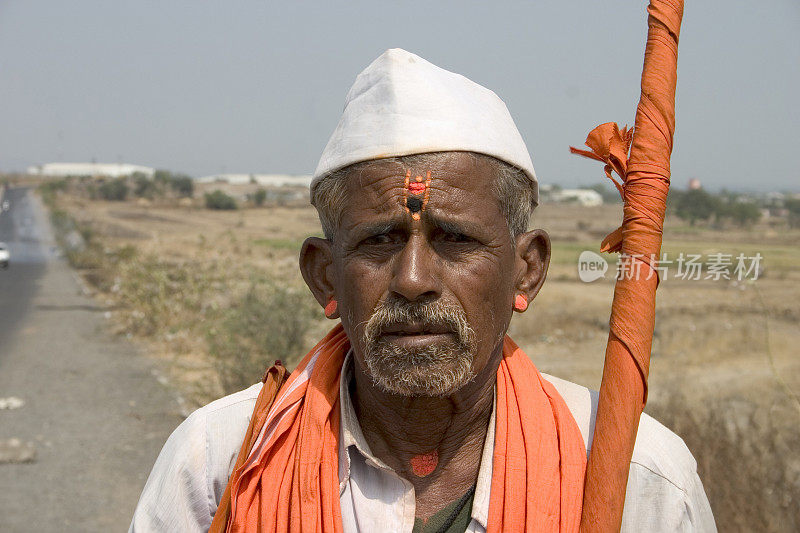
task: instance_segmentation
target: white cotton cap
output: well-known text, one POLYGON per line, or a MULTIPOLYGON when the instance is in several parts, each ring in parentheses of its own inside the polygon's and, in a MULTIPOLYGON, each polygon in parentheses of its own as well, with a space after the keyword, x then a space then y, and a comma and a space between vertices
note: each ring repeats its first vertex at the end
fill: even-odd
POLYGON ((311 184, 311 198, 318 181, 327 174, 352 164, 373 159, 442 151, 471 151, 489 155, 518 167, 532 180, 534 206, 538 201, 538 185, 530 155, 522 138, 504 102, 493 92, 463 76, 443 69, 410 52, 397 48, 387 50, 358 75, 346 98, 343 114, 320 159, 311 184))

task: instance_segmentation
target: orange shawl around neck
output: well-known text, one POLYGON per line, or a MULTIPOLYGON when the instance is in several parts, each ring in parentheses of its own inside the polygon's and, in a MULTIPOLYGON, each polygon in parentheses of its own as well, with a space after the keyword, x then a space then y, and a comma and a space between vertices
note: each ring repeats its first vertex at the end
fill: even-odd
MULTIPOLYGON (((340 418, 339 383, 343 361, 351 344, 339 324, 305 357, 271 402, 262 396, 275 394, 275 387, 265 385, 257 401, 245 442, 210 531, 215 532, 342 532, 338 472, 338 442, 340 418)), ((490 532, 510 531, 565 532, 577 531, 580 523, 586 454, 582 436, 564 401, 552 385, 544 380, 528 356, 507 336, 503 346, 503 357, 497 373, 496 429, 488 527, 490 532)))

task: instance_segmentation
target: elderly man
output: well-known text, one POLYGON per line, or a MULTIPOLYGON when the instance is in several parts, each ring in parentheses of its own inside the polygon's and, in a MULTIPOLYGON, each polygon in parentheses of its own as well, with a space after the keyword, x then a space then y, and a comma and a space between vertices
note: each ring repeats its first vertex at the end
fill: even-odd
MULTIPOLYGON (((303 277, 328 318, 342 320, 303 360, 285 383, 261 384, 211 403, 191 415, 168 439, 145 486, 131 526, 131 531, 432 531, 576 531, 579 523, 586 456, 593 428, 595 394, 578 385, 540 374, 525 354, 505 335, 514 312, 525 312, 544 282, 550 255, 550 240, 543 230, 527 231, 531 212, 537 204, 537 182, 529 154, 504 104, 493 92, 401 49, 386 52, 359 75, 348 95, 344 113, 320 160, 311 191, 326 238, 307 238, 299 258, 303 277)), ((623 531, 712 531, 715 525, 692 457, 678 436, 643 414, 631 465, 623 523, 623 531)))

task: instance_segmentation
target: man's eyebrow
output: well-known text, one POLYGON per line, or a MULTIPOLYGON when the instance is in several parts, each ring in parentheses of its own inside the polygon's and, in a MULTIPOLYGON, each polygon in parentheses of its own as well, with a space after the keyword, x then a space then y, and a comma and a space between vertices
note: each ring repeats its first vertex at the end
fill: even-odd
POLYGON ((402 220, 388 220, 364 224, 357 227, 355 233, 360 236, 363 235, 378 235, 388 233, 398 228, 403 224, 402 220))
POLYGON ((427 211, 423 216, 429 224, 447 233, 458 234, 470 234, 474 235, 480 232, 480 227, 478 224, 468 221, 456 221, 438 216, 427 211))
MULTIPOLYGON (((426 211, 423 216, 427 223, 436 228, 447 233, 458 234, 464 234, 475 236, 481 234, 481 226, 477 223, 470 221, 457 221, 426 211)), ((354 228, 353 234, 359 239, 368 236, 386 234, 408 226, 408 221, 401 217, 383 220, 361 224, 354 228)))

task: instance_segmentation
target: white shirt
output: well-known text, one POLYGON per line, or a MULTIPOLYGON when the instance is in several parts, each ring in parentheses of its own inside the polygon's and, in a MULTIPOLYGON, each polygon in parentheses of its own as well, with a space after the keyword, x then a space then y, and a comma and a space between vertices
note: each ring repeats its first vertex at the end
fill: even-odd
MULTIPOLYGON (((131 533, 168 532, 204 532, 208 530, 234 465, 261 387, 261 383, 213 402, 195 411, 170 436, 158 457, 140 498, 130 528, 131 533)), ((641 418, 630 469, 621 531, 626 533, 679 531, 684 532, 716 532, 714 519, 691 454, 679 437, 644 413, 641 418)), ((349 396, 348 385, 351 374, 351 363, 348 355, 340 387, 341 424, 339 446, 340 501, 345 532, 389 531, 411 533, 414 524, 415 498, 413 486, 372 454, 364 438, 349 396)), ((563 397, 579 427, 588 451, 593 431, 597 404, 597 393, 586 388, 548 375, 543 375, 563 397)), ((486 532, 491 484, 495 418, 493 409, 482 454, 468 533, 486 532)))
MULTIPOLYGON (((415 492, 411 483, 400 476, 382 461, 373 455, 363 434, 351 401, 348 385, 352 377, 352 356, 349 352, 345 359, 340 388, 341 424, 340 428, 339 459, 340 500, 344 533, 388 531, 410 533, 413 529, 415 517, 415 492)), ((495 428, 495 412, 493 407, 484 443, 476 486, 473 498, 471 520, 465 533, 484 533, 487 528, 492 472, 492 462, 495 428)))

